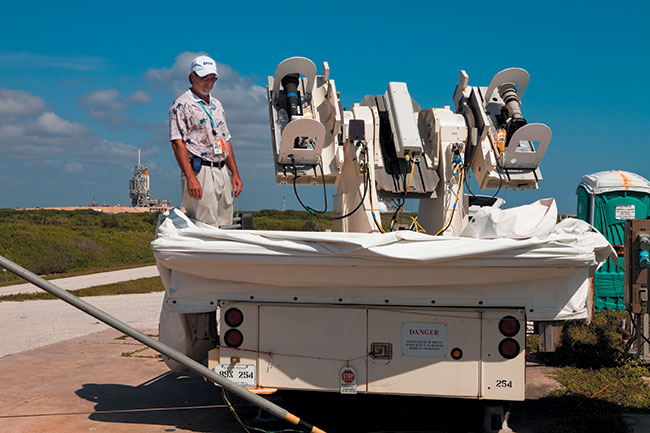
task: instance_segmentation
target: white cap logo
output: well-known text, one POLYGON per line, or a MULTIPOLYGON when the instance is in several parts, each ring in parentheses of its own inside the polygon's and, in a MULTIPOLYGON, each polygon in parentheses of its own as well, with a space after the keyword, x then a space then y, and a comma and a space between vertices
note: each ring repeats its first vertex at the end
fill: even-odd
POLYGON ((207 56, 199 56, 194 58, 191 65, 191 71, 196 73, 198 76, 203 77, 210 74, 215 74, 218 78, 218 74, 216 66, 216 62, 211 58, 207 56))

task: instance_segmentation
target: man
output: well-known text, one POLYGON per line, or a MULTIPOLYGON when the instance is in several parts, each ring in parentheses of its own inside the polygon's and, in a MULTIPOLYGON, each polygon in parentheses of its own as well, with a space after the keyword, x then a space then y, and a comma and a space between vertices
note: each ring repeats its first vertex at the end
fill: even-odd
POLYGON ((243 185, 238 172, 222 105, 218 100, 210 95, 218 76, 215 60, 207 56, 198 56, 192 61, 189 79, 191 87, 174 101, 169 111, 170 125, 170 138, 175 156, 181 170, 182 202, 190 218, 218 227, 222 225, 231 224, 233 211, 233 190, 235 198, 241 193, 243 185))

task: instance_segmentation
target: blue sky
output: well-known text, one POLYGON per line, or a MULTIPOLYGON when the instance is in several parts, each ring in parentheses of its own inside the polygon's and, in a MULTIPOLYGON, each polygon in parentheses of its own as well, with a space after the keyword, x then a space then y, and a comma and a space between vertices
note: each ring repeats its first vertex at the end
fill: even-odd
MULTIPOLYGON (((3 22, 0 33, 0 208, 69 205, 128 203, 128 182, 140 148, 143 162, 150 169, 152 195, 180 203, 179 173, 168 141, 167 110, 174 97, 186 88, 189 62, 196 53, 209 53, 219 64, 220 78, 213 93, 224 105, 245 190, 237 202, 239 209, 281 208, 284 195, 289 208, 299 208, 290 187, 275 185, 265 92, 266 78, 285 57, 306 56, 318 65, 327 60, 345 107, 361 100, 365 94, 382 94, 389 81, 406 81, 412 97, 424 108, 449 106, 460 68, 469 72, 470 84, 486 86, 495 73, 508 67, 524 67, 532 77, 523 102, 523 113, 529 122, 546 122, 553 131, 553 138, 541 167, 544 179, 537 191, 506 191, 499 194, 511 205, 523 204, 545 197, 555 197, 561 212, 575 213, 575 189, 582 175, 602 170, 623 169, 650 178, 650 92, 648 84, 650 29, 647 23, 650 7, 647 2, 533 2, 304 2, 279 4, 248 2, 46 2, 32 1, 3 4, 3 22)), ((319 209, 323 193, 315 188, 305 196, 319 209)))

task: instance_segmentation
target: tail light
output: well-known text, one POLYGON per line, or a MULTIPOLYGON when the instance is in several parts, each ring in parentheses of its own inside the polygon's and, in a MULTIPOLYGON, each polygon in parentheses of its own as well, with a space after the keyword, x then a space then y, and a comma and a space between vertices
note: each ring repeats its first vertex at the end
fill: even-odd
POLYGON ((243 335, 239 330, 235 329, 229 329, 224 336, 224 342, 227 346, 236 348, 242 345, 244 339, 243 335))
POLYGON ((237 308, 230 308, 225 312, 224 317, 225 323, 230 327, 237 327, 242 324, 243 320, 243 313, 237 308))
POLYGON ((500 321, 498 326, 500 331, 504 336, 509 337, 513 337, 517 335, 521 328, 521 324, 515 317, 511 316, 504 316, 500 321))
POLYGON ((511 338, 504 338, 499 344, 498 348, 499 352, 503 358, 508 359, 513 359, 519 354, 520 350, 520 345, 515 339, 511 338))

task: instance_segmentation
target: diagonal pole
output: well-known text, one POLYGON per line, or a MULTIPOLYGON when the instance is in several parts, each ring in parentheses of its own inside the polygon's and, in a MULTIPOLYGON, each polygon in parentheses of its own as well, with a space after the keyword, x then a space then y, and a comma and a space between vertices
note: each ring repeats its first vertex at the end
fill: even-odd
POLYGON ((325 433, 324 431, 302 420, 281 407, 219 375, 200 363, 160 342, 149 337, 132 327, 85 301, 71 294, 67 291, 29 271, 0 255, 0 266, 68 303, 82 311, 118 330, 160 353, 180 363, 189 369, 244 399, 275 416, 301 428, 308 432, 319 433, 325 433))

